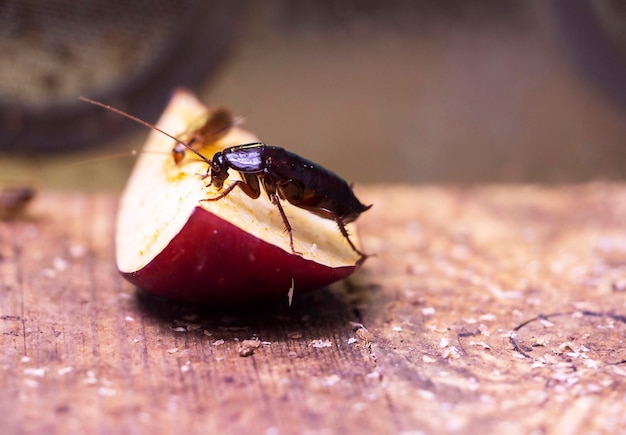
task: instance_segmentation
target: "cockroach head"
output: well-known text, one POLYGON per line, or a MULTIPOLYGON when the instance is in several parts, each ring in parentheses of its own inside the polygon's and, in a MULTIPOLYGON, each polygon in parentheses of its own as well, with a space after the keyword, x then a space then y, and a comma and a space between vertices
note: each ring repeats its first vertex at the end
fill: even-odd
POLYGON ((214 186, 218 189, 222 188, 226 179, 227 179, 229 175, 227 166, 226 166, 222 156, 221 152, 217 152, 214 156, 212 160, 206 160, 209 165, 209 169, 206 176, 210 177, 210 184, 214 186))

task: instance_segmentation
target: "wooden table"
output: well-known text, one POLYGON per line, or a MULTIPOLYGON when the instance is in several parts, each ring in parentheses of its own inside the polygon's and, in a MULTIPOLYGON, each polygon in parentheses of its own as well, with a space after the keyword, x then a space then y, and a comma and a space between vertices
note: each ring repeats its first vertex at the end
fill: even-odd
POLYGON ((296 295, 291 308, 284 304, 238 308, 200 307, 145 296, 123 280, 115 270, 112 238, 117 195, 40 192, 24 216, 0 222, 0 366, 1 433, 251 433, 274 434, 311 433, 570 433, 626 430, 626 185, 599 183, 555 188, 526 186, 416 187, 392 185, 359 189, 362 200, 375 206, 358 221, 366 251, 378 253, 350 280, 308 295, 296 295), (259 348, 249 349, 249 339, 259 339, 259 348))

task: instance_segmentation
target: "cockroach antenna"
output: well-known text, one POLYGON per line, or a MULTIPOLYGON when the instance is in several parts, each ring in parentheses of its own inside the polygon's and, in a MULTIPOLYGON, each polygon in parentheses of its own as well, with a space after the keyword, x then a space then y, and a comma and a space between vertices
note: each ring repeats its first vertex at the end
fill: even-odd
POLYGON ((83 101, 110 111, 134 121, 146 127, 159 132, 170 138, 192 152, 202 160, 213 167, 213 163, 209 159, 180 139, 166 132, 152 124, 145 121, 139 118, 114 107, 80 95, 79 99, 83 101))

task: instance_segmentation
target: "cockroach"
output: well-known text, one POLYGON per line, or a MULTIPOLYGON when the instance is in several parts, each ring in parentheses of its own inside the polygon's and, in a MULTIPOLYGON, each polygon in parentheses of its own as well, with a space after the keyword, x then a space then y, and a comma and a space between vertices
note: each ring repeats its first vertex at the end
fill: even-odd
POLYGON ((258 142, 234 146, 215 153, 212 159, 203 159, 209 166, 209 171, 205 178, 209 178, 209 184, 221 190, 231 170, 239 172, 242 179, 235 181, 229 185, 217 196, 202 201, 216 201, 225 197, 237 187, 252 199, 257 199, 261 194, 260 184, 262 184, 270 200, 278 209, 290 238, 290 247, 295 254, 292 229, 281 203, 281 199, 323 218, 334 220, 351 247, 364 260, 367 256, 355 247, 350 238, 345 225, 355 220, 365 211, 372 207, 363 205, 355 196, 349 184, 337 175, 319 165, 282 148, 258 142))
POLYGON ((199 128, 182 137, 182 141, 178 141, 172 150, 172 155, 175 163, 179 164, 184 158, 186 149, 191 148, 196 151, 200 149, 206 144, 211 144, 217 142, 227 134, 231 128, 235 126, 237 123, 231 112, 225 108, 216 108, 207 118, 206 122, 199 128))
POLYGON ((10 218, 19 214, 33 198, 35 195, 35 188, 28 186, 0 186, 0 218, 10 218))
MULTIPOLYGON (((188 143, 169 134, 153 125, 113 107, 84 97, 79 97, 84 101, 101 107, 128 118, 169 137, 182 147, 190 151, 209 166, 203 179, 209 178, 208 184, 222 191, 217 197, 204 199, 201 201, 217 201, 224 198, 236 188, 240 188, 246 195, 253 199, 259 198, 262 184, 271 202, 277 207, 290 240, 290 246, 293 253, 300 255, 294 248, 292 227, 284 211, 281 200, 285 200, 291 204, 323 218, 333 220, 353 251, 360 255, 360 264, 369 256, 358 249, 350 239, 346 225, 354 221, 372 206, 362 204, 355 195, 350 185, 340 177, 322 166, 285 149, 260 142, 232 146, 217 152, 209 159, 188 143), (230 169, 239 173, 242 179, 233 182, 224 188, 224 182, 229 176, 230 169)), ((196 141, 203 140, 199 135, 196 141)))

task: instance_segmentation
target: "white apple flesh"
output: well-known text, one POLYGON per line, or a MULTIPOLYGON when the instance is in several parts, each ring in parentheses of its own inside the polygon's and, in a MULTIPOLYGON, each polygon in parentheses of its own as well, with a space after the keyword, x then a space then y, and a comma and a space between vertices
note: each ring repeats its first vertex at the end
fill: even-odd
MULTIPOLYGON (((201 201, 221 194, 202 177, 207 173, 207 164, 189 152, 183 162, 176 165, 170 152, 176 142, 160 132, 153 130, 136 164, 120 201, 116 233, 116 253, 118 269, 125 278, 143 290, 166 297, 205 303, 246 303, 286 297, 292 284, 296 293, 321 287, 346 277, 354 272, 360 258, 339 231, 335 222, 318 216, 283 201, 283 206, 293 229, 294 248, 300 255, 292 253, 288 234, 278 210, 263 191, 259 199, 252 199, 237 187, 225 197, 216 201, 201 201)), ((210 111, 188 92, 180 91, 175 94, 156 127, 175 136, 180 136, 205 118, 210 111)), ((217 152, 227 147, 259 141, 256 137, 238 127, 234 127, 219 142, 199 151, 209 159, 217 152)), ((240 178, 236 171, 231 171, 225 186, 240 178)), ((350 224, 348 228, 354 241, 355 230, 350 224)))

